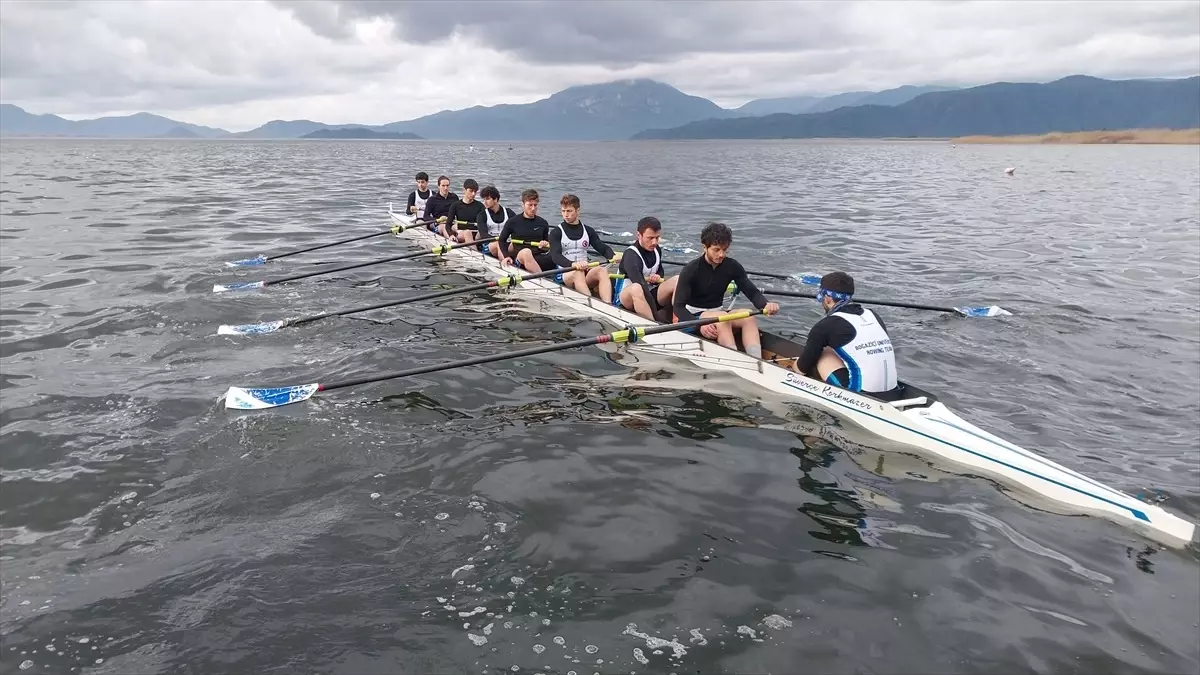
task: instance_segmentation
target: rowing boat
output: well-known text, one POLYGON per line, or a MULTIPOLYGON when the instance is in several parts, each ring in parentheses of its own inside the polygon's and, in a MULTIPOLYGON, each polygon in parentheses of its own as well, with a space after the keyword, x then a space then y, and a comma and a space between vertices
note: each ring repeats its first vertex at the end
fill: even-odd
MULTIPOLYGON (((1196 535, 1196 525, 1155 505, 1146 503, 976 427, 954 413, 931 392, 902 381, 904 399, 889 402, 840 388, 801 375, 789 368, 802 351, 801 343, 762 331, 763 360, 688 334, 671 333, 649 336, 628 348, 641 352, 685 359, 704 369, 728 372, 771 392, 805 402, 851 422, 876 435, 898 442, 991 478, 1004 485, 1070 507, 1073 512, 1104 517, 1130 527, 1161 542, 1176 546, 1190 544, 1196 535)), ((652 321, 547 279, 532 279, 515 286, 516 291, 618 327, 655 325, 652 321)), ((508 276, 517 271, 469 246, 444 253, 440 258, 478 276, 508 276)), ((445 243, 445 239, 421 226, 409 228, 414 218, 394 212, 389 204, 389 219, 401 229, 396 236, 426 247, 445 243)))

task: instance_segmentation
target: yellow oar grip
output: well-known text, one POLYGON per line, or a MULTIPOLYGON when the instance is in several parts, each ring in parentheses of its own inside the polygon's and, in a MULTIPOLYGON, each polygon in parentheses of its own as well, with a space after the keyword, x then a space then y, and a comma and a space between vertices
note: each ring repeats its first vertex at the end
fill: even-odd
POLYGON ((718 317, 718 322, 723 322, 732 321, 749 318, 751 315, 749 310, 742 310, 738 312, 724 314, 718 317))

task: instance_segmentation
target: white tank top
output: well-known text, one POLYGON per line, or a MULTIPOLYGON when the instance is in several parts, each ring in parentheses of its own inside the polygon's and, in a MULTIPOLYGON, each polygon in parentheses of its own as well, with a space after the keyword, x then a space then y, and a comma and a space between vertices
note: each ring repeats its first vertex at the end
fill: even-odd
POLYGON ((885 392, 896 388, 898 384, 894 353, 890 338, 884 330, 871 310, 864 308, 861 316, 836 310, 833 314, 855 327, 856 335, 849 343, 835 350, 845 364, 850 377, 849 390, 871 393, 885 392))
POLYGON ((500 211, 504 219, 498 222, 493 219, 491 211, 485 207, 484 211, 488 229, 488 236, 492 237, 499 236, 501 230, 508 219, 508 211, 501 204, 500 211))
MULTIPOLYGON (((414 204, 416 211, 415 215, 419 218, 423 218, 427 199, 421 197, 419 191, 414 190, 414 204)), ((430 195, 432 195, 432 191, 430 191, 430 195)))
MULTIPOLYGON (((590 246, 590 242, 586 229, 579 240, 572 240, 567 236, 565 227, 560 226, 560 239, 561 249, 564 257, 573 262, 587 261, 590 246)), ((579 227, 583 228, 582 223, 579 227)))
POLYGON ((632 244, 627 250, 637 254, 642 264, 642 270, 643 278, 647 278, 657 270, 661 256, 659 249, 656 248, 654 252, 654 259, 653 264, 648 265, 639 248, 632 244))

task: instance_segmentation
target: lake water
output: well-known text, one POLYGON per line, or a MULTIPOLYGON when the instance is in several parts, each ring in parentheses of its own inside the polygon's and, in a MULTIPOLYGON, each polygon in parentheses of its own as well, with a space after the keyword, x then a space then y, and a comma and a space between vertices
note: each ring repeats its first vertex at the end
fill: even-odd
MULTIPOLYGON (((781 142, 468 144, 455 143, 4 140, 0 202, 0 540, 0 671, 40 673, 995 673, 1196 672, 1200 667, 1200 552, 1162 548, 1107 520, 1051 513, 1016 500, 993 483, 906 455, 828 415, 770 397, 735 378, 668 361, 635 372, 594 348, 328 392, 302 404, 256 414, 227 411, 219 400, 227 387, 324 381, 598 333, 601 325, 577 318, 528 315, 482 295, 341 318, 256 337, 215 336, 216 327, 386 301, 416 290, 478 282, 422 259, 240 294, 212 295, 212 283, 313 270, 312 262, 368 260, 405 251, 403 241, 375 239, 238 272, 221 262, 385 229, 388 201, 403 202, 416 170, 497 183, 510 207, 523 187, 538 187, 550 218, 563 191, 581 196, 585 223, 620 233, 649 213, 664 220, 668 242, 693 245, 702 224, 717 218, 735 227, 734 255, 752 270, 853 273, 861 295, 939 304, 1000 304, 1015 316, 982 320, 884 308, 904 378, 932 389, 969 421, 1109 484, 1200 520, 1200 148, 781 142)), ((812 300, 792 300, 769 325, 801 336, 819 315, 812 300)))

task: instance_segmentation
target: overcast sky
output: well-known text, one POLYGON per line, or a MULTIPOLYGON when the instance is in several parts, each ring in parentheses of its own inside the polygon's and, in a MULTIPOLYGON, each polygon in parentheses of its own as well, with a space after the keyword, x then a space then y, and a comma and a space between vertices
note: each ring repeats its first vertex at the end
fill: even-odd
POLYGON ((903 84, 980 84, 998 80, 1045 81, 1076 73, 1118 78, 1191 76, 1200 72, 1200 2, 1193 0, 954 2, 734 2, 569 0, 532 2, 386 2, 303 0, 108 2, 103 1, 3 0, 0 4, 0 99, 38 113, 50 112, 74 118, 147 111, 198 124, 243 131, 273 119, 310 119, 330 123, 386 123, 474 105, 531 102, 571 85, 649 76, 731 108, 753 98, 889 88, 903 84))

